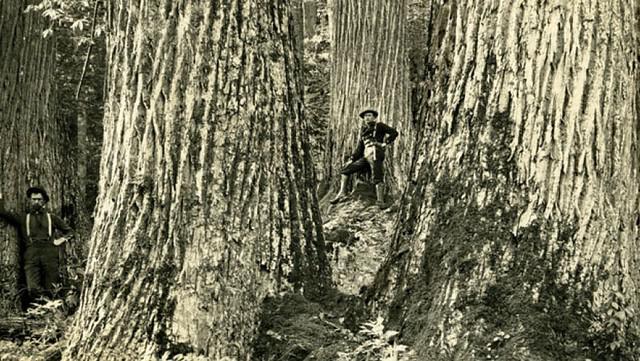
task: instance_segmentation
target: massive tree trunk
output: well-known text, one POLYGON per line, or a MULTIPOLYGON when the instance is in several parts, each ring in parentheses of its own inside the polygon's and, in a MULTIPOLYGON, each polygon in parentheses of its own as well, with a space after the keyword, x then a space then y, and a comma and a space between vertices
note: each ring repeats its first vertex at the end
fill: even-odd
POLYGON ((291 6, 293 27, 294 31, 293 36, 295 47, 295 53, 299 60, 302 61, 304 54, 304 40, 305 36, 304 31, 304 15, 303 0, 290 0, 291 6))
MULTIPOLYGON (((305 92, 304 96, 305 118, 309 126, 309 133, 317 180, 328 178, 324 173, 323 159, 325 152, 326 138, 330 104, 330 84, 331 54, 328 7, 327 0, 304 0, 303 4, 304 26, 304 82, 305 92)), ((326 192, 327 187, 323 186, 318 192, 318 197, 322 197, 326 192)), ((322 183, 328 186, 328 181, 322 183)))
POLYGON ((381 304, 389 304, 389 318, 426 359, 503 359, 526 360, 591 359, 630 359, 637 356, 637 324, 639 270, 637 212, 638 190, 637 47, 637 9, 634 1, 538 3, 502 1, 455 1, 434 7, 428 83, 434 84, 420 112, 425 137, 417 155, 420 167, 415 188, 408 192, 389 257, 378 276, 374 295, 381 304))
POLYGON ((108 86, 100 190, 81 305, 64 359, 82 360, 137 359, 160 355, 175 341, 202 351, 212 359, 226 356, 247 359, 260 304, 266 295, 292 289, 313 296, 322 291, 330 277, 324 256, 324 241, 313 181, 314 177, 303 113, 298 65, 294 54, 290 8, 287 1, 224 1, 214 5, 207 1, 164 2, 163 7, 151 2, 109 2, 108 7, 108 86))
MULTIPOLYGON (((61 210, 62 186, 64 174, 69 170, 68 164, 61 162, 61 128, 56 122, 54 116, 54 88, 52 84, 55 60, 55 41, 53 37, 43 38, 42 33, 45 28, 44 20, 38 15, 24 12, 28 1, 17 0, 0 2, 0 186, 0 190, 3 194, 8 208, 18 210, 25 206, 25 191, 29 186, 38 184, 46 188, 52 198, 48 208, 57 213, 61 210)), ((3 226, 0 232, 0 264, 2 277, 0 285, 12 285, 7 289, 3 289, 0 302, 8 302, 15 293, 18 274, 18 245, 15 230, 4 227, 5 223, 1 221, 3 226)), ((0 309, 10 309, 3 304, 0 309)))
MULTIPOLYGON (((304 85, 305 89, 304 98, 305 117, 309 126, 309 135, 316 173, 317 180, 328 179, 323 162, 325 155, 327 128, 329 123, 330 95, 331 49, 331 40, 329 28, 329 7, 327 0, 304 0, 303 6, 304 22, 304 85)), ((322 198, 327 190, 329 182, 322 182, 318 190, 318 197, 322 198)))
POLYGON ((388 150, 385 167, 385 180, 394 190, 398 190, 405 179, 409 163, 413 132, 409 121, 408 82, 406 67, 405 33, 406 15, 406 2, 376 0, 361 2, 333 0, 331 12, 333 17, 332 38, 331 102, 329 127, 325 152, 323 176, 334 178, 356 145, 356 141, 361 122, 358 114, 363 107, 375 107, 379 113, 379 120, 398 129, 401 134, 392 150, 388 150))
POLYGON ((326 7, 326 1, 322 0, 322 3, 323 4, 319 4, 320 0, 303 0, 303 14, 304 38, 310 38, 315 35, 318 28, 318 10, 320 6, 326 7))

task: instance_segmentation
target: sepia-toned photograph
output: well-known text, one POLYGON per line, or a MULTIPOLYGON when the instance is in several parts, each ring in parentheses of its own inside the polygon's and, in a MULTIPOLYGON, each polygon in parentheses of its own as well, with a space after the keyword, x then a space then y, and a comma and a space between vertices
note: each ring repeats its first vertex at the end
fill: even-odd
POLYGON ((640 361, 640 0, 0 0, 0 361, 640 361))

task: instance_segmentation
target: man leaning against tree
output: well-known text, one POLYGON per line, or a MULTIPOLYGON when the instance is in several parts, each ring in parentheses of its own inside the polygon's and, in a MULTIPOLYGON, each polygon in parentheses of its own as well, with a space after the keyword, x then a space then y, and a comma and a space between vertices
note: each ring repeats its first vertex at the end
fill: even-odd
POLYGON ((72 229, 59 217, 48 212, 46 206, 49 200, 47 192, 42 187, 30 187, 26 193, 28 204, 26 212, 15 213, 5 210, 4 200, 0 191, 0 217, 18 229, 19 239, 23 246, 24 252, 24 269, 26 277, 27 288, 30 300, 34 301, 43 296, 48 297, 53 297, 55 284, 60 283, 59 264, 59 240, 54 240, 55 231, 59 231, 67 237, 71 235, 72 229))
POLYGON ((377 202, 381 210, 389 206, 384 200, 383 165, 385 153, 385 148, 393 142, 399 133, 393 128, 381 122, 375 121, 379 114, 375 109, 365 108, 359 115, 363 122, 361 127, 357 146, 351 157, 352 162, 345 166, 341 171, 341 183, 339 191, 337 195, 330 203, 335 204, 345 200, 347 197, 347 187, 350 176, 355 173, 370 170, 372 174, 373 182, 375 185, 377 202))

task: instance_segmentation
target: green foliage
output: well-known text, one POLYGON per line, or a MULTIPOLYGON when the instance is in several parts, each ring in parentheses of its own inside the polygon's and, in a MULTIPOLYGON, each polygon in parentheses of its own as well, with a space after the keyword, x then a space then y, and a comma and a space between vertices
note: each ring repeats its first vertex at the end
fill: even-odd
MULTIPOLYGON (((105 36, 95 36, 91 39, 89 26, 85 23, 80 32, 64 26, 57 28, 56 50, 56 118, 63 129, 61 130, 68 138, 66 148, 70 151, 63 154, 65 163, 70 164, 72 169, 78 169, 79 161, 85 160, 86 168, 86 179, 72 179, 65 186, 67 195, 74 198, 65 200, 65 204, 73 204, 73 212, 69 216, 72 227, 81 234, 83 239, 87 239, 91 230, 90 213, 94 207, 98 189, 100 154, 102 142, 102 121, 104 110, 104 90, 106 69, 105 36), (85 123, 86 135, 78 134, 81 117, 85 123)), ((99 5, 96 17, 96 33, 103 26, 104 16, 104 7, 99 5)), ((92 16, 93 9, 84 8, 85 12, 78 16, 92 16)), ((68 175, 71 179, 76 175, 68 175)))
POLYGON ((356 360, 361 361, 408 361, 417 360, 413 351, 410 351, 406 345, 396 343, 395 339, 398 334, 397 331, 390 330, 384 331, 384 320, 381 316, 374 321, 366 322, 361 326, 359 344, 353 351, 343 352, 338 352, 338 361, 352 361, 356 360))
POLYGON ((65 303, 59 299, 50 300, 46 299, 42 299, 43 302, 27 310, 27 314, 29 317, 43 321, 43 328, 36 333, 37 336, 32 337, 31 341, 37 344, 46 344, 60 341, 68 322, 65 303))
POLYGON ((258 336, 254 344, 254 360, 269 361, 337 361, 417 361, 414 354, 407 346, 397 343, 398 331, 385 330, 382 316, 372 321, 362 323, 362 317, 352 318, 353 308, 362 307, 355 304, 357 300, 334 292, 319 303, 309 301, 301 295, 289 294, 265 300, 258 336), (351 331, 350 324, 354 321, 361 325, 359 331, 355 334, 356 324, 351 331))
MULTIPOLYGON (((35 13, 39 14, 48 21, 49 27, 43 31, 43 37, 47 37, 51 35, 56 27, 61 27, 70 29, 76 34, 85 34, 76 38, 79 44, 86 42, 91 37, 87 30, 93 19, 92 4, 87 0, 42 0, 38 3, 29 5, 25 8, 25 13, 35 13)), ((94 36, 99 36, 103 32, 104 26, 100 24, 95 27, 94 32, 94 36)))
POLYGON ((336 361, 338 353, 353 349, 357 346, 355 336, 350 328, 352 324, 360 323, 361 306, 356 298, 343 295, 334 291, 330 291, 325 295, 325 299, 317 302, 313 302, 298 294, 285 294, 281 296, 267 298, 264 302, 257 336, 253 344, 254 354, 253 360, 260 361, 301 361, 305 360, 324 361, 336 361))
POLYGON ((594 347, 597 351, 598 356, 603 360, 640 360, 640 327, 636 310, 622 293, 615 291, 601 307, 599 312, 597 318, 589 330, 594 347))
POLYGON ((64 300, 65 314, 73 314, 79 305, 81 289, 84 279, 84 271, 85 265, 84 254, 79 254, 75 252, 76 248, 70 248, 71 251, 67 251, 64 256, 66 257, 62 273, 61 271, 63 283, 56 289, 55 294, 59 297, 64 300))
POLYGON ((71 318, 69 317, 70 309, 77 307, 78 295, 77 291, 63 291, 61 285, 55 285, 54 293, 65 297, 52 299, 42 298, 38 300, 26 311, 26 319, 32 321, 25 324, 31 325, 27 333, 28 337, 24 338, 24 334, 17 334, 15 341, 0 341, 0 354, 2 354, 2 360, 20 360, 45 359, 46 357, 41 355, 51 355, 51 351, 57 349, 64 340, 64 334, 68 328, 71 322, 71 318))
POLYGON ((102 121, 104 101, 104 79, 106 71, 105 39, 104 35, 105 23, 105 4, 103 0, 41 0, 26 7, 25 13, 32 13, 42 17, 47 21, 48 27, 42 34, 48 36, 56 32, 56 60, 55 73, 56 115, 56 119, 62 128, 61 132, 65 138, 61 140, 70 151, 64 154, 64 164, 72 164, 69 169, 77 169, 78 155, 94 166, 87 167, 87 179, 80 180, 75 184, 66 184, 65 188, 72 197, 78 194, 87 196, 83 199, 65 199, 65 204, 74 204, 77 211, 71 223, 80 222, 83 227, 91 228, 87 215, 94 207, 97 194, 98 174, 102 132, 102 121), (88 133, 82 140, 77 138, 77 119, 84 114, 88 133), (77 187, 82 187, 84 191, 79 191, 77 187))
POLYGON ((9 340, 0 340, 0 360, 5 361, 9 361, 44 360, 51 359, 55 360, 57 358, 47 358, 46 356, 51 355, 47 351, 55 348, 55 345, 36 343, 29 340, 17 343, 9 340))

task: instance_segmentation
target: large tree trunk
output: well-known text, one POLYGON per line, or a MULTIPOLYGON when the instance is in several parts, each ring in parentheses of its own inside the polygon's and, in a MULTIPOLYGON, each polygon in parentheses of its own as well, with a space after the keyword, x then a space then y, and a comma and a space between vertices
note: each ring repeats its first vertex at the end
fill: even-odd
MULTIPOLYGON (((328 7, 327 0, 304 0, 303 4, 304 26, 304 77, 303 75, 305 91, 304 97, 305 117, 309 126, 309 133, 317 180, 322 180, 328 177, 324 172, 324 166, 322 161, 324 157, 330 104, 330 84, 331 54, 328 7)), ((318 197, 322 198, 328 187, 328 182, 322 182, 318 190, 318 197)))
POLYGON ((326 7, 326 0, 303 0, 303 14, 304 38, 310 38, 317 34, 316 33, 318 28, 318 11, 319 7, 326 7), (320 1, 323 4, 319 4, 320 1))
MULTIPOLYGON (((0 190, 3 194, 8 208, 18 210, 25 206, 25 190, 32 185, 42 185, 52 197, 48 208, 58 214, 62 204, 62 184, 69 165, 61 161, 62 136, 60 127, 56 122, 54 116, 54 88, 52 84, 55 60, 55 42, 53 37, 43 38, 42 33, 45 28, 44 20, 38 15, 24 12, 28 1, 18 0, 14 1, 1 1, 0 6, 0 184, 0 190)), ((0 248, 1 286, 10 285, 8 289, 2 289, 1 303, 7 302, 16 293, 16 282, 19 275, 18 260, 18 244, 15 230, 4 227, 5 223, 1 221, 2 225, 0 232, 0 248)), ((0 309, 5 310, 11 308, 3 304, 0 309)))
POLYGON ((408 82, 406 67, 406 45, 405 41, 406 1, 389 1, 377 0, 358 2, 343 0, 333 0, 330 5, 333 18, 332 39, 331 102, 329 128, 327 134, 327 143, 323 162, 324 170, 323 175, 327 177, 335 177, 357 144, 357 135, 362 122, 358 115, 362 107, 372 107, 377 109, 380 114, 378 120, 398 129, 401 134, 392 150, 388 150, 385 164, 386 182, 395 191, 399 190, 407 174, 413 132, 409 121, 408 82))
POLYGON ((304 40, 305 36, 304 31, 304 15, 303 0, 290 0, 291 5, 293 28, 295 33, 293 33, 295 53, 301 63, 304 56, 304 40))
POLYGON ((435 6, 429 81, 433 86, 420 112, 425 137, 417 155, 420 167, 416 187, 407 194, 393 246, 376 282, 377 301, 390 304, 389 317, 425 359, 482 359, 549 360, 568 359, 633 359, 633 343, 639 341, 632 331, 638 320, 632 309, 638 310, 639 280, 637 211, 638 189, 637 49, 636 6, 633 1, 541 3, 498 1, 489 2, 457 1, 435 6))
POLYGON ((203 351, 212 359, 225 356, 247 359, 260 305, 266 295, 287 290, 302 291, 311 297, 322 291, 330 277, 325 258, 320 216, 314 190, 314 177, 300 95, 299 64, 295 61, 289 4, 285 1, 226 1, 213 6, 209 1, 166 2, 163 7, 149 2, 112 2, 108 4, 108 90, 100 190, 82 300, 64 359, 82 360, 136 359, 161 355, 173 340, 203 351))

